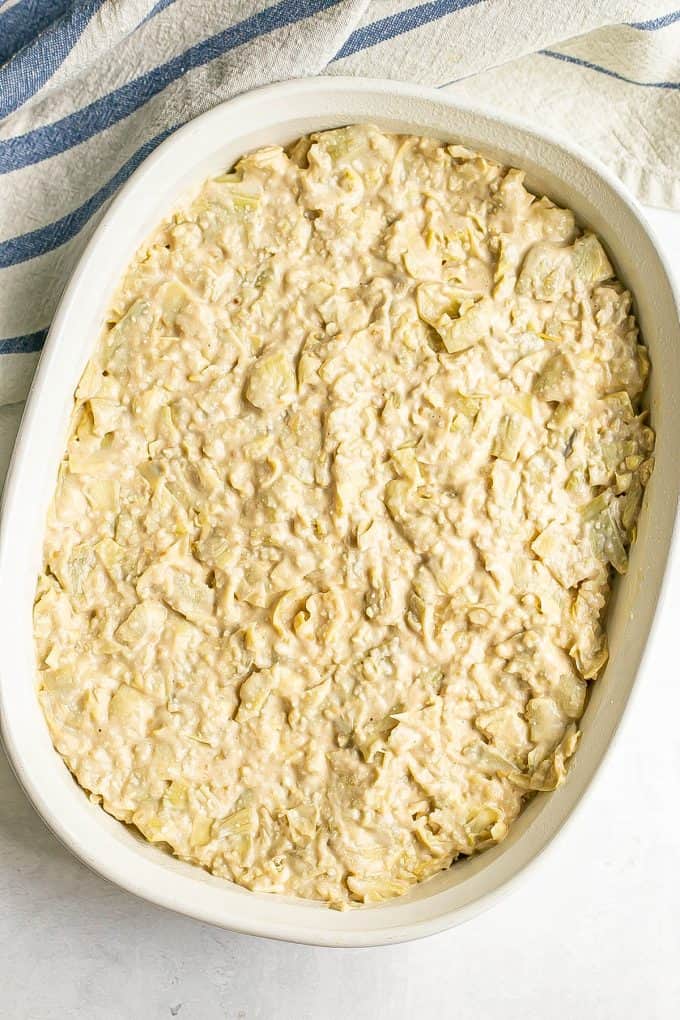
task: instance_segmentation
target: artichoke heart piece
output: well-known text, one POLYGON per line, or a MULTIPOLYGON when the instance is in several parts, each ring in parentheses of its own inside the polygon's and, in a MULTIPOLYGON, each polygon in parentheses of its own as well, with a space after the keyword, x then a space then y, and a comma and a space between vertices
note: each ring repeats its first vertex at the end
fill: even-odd
POLYGON ((214 601, 214 590, 179 570, 170 570, 168 574, 164 588, 164 599, 170 607, 191 622, 200 624, 212 616, 214 601))
POLYGON ((262 410, 272 410, 290 403, 295 399, 297 391, 296 374, 290 361, 281 351, 261 356, 255 363, 246 384, 245 395, 250 403, 262 410))
POLYGON ((568 760, 574 753, 581 733, 573 722, 567 726, 564 736, 552 754, 543 759, 533 771, 525 772, 514 771, 508 774, 509 780, 522 789, 545 792, 553 791, 563 783, 566 778, 568 760))
POLYGON ((88 501, 93 509, 100 510, 104 512, 116 512, 119 508, 120 485, 116 480, 112 479, 91 478, 88 484, 85 488, 85 494, 88 501))
POLYGON ((237 723, 245 722, 259 714, 275 686, 275 670, 271 669, 255 670, 242 682, 239 692, 240 703, 236 715, 237 723))
POLYGON ((580 544, 574 541, 565 527, 556 521, 552 521, 537 537, 531 545, 531 549, 542 561, 561 586, 568 589, 573 587, 592 573, 592 563, 589 557, 585 556, 580 544))
POLYGON ((436 279, 441 269, 441 261, 437 252, 430 249, 421 235, 414 231, 408 238, 408 248, 403 254, 403 260, 406 271, 416 280, 429 280, 436 279))
POLYGON ((526 417, 512 413, 503 416, 499 424, 497 434, 491 449, 492 455, 510 462, 516 461, 528 432, 528 422, 526 417))
POLYGON ((488 301, 483 298, 466 308, 461 305, 460 316, 446 325, 443 333, 439 331, 446 349, 449 354, 463 352, 489 335, 489 308, 488 301))
POLYGON ((118 640, 133 647, 137 647, 144 642, 157 640, 160 636, 166 616, 166 610, 160 603, 150 600, 137 604, 125 620, 119 626, 116 632, 116 636, 118 640))
POLYGON ((160 816, 156 813, 157 809, 157 805, 153 800, 149 800, 141 805, 133 814, 131 821, 149 842, 164 842, 163 827, 163 822, 160 816))
POLYGON ((200 848, 210 843, 212 836, 212 820, 206 816, 198 814, 193 818, 190 839, 190 845, 194 848, 200 848))
POLYGON ((151 487, 152 492, 155 492, 159 484, 163 478, 163 467, 161 462, 151 460, 147 460, 138 465, 137 469, 139 473, 151 487))
POLYGON ((564 354, 560 352, 549 358, 534 381, 533 390, 534 394, 543 400, 560 402, 570 400, 573 396, 576 373, 571 359, 564 354))
POLYGON ((639 476, 634 474, 630 486, 625 494, 618 500, 620 513, 620 517, 623 528, 628 535, 632 532, 640 511, 643 497, 643 488, 639 476))
POLYGON ((558 301, 571 285, 571 248, 563 247, 547 241, 542 241, 533 245, 526 254, 516 285, 517 294, 543 301, 558 301))
POLYGON ((170 784, 163 798, 173 807, 178 808, 183 808, 187 805, 188 789, 186 784, 177 780, 173 780, 170 784))
POLYGON ((155 707, 151 698, 138 690, 126 684, 122 684, 112 696, 109 706, 109 720, 132 732, 142 735, 145 731, 155 711, 155 707))
POLYGON ((456 353, 464 351, 489 334, 489 318, 488 301, 476 294, 455 289, 439 284, 422 284, 417 288, 416 299, 418 313, 421 319, 433 327, 439 335, 448 353, 456 353))
POLYGON ((608 507, 590 523, 590 540, 593 553, 598 560, 611 564, 619 574, 623 574, 627 571, 628 563, 628 558, 619 527, 612 514, 611 509, 608 507))
POLYGON ((233 211, 237 214, 250 214, 259 207, 262 197, 261 191, 253 190, 253 184, 244 182, 243 173, 246 169, 245 160, 241 160, 236 171, 225 173, 213 178, 212 185, 220 186, 216 191, 231 204, 233 211))
POLYGON ((485 805, 470 818, 465 826, 466 832, 475 849, 480 849, 488 844, 501 841, 507 833, 508 827, 502 811, 493 805, 485 805))
POLYGON ((536 746, 529 756, 530 763, 538 763, 543 760, 550 751, 554 749, 563 737, 565 729, 565 722, 555 701, 548 697, 535 697, 528 701, 525 710, 525 714, 529 727, 530 739, 536 746))
POLYGON ((384 498, 385 504, 391 516, 397 521, 402 519, 406 515, 408 497, 412 489, 412 483, 403 479, 393 479, 386 484, 384 498))
POLYGON ((103 444, 97 445, 89 443, 83 448, 83 444, 73 443, 69 444, 68 457, 68 466, 71 474, 110 477, 120 473, 120 460, 111 446, 103 444))
POLYGON ((595 285, 611 278, 614 274, 612 267, 599 240, 592 234, 586 233, 575 241, 573 247, 573 266, 578 276, 587 283, 595 285))
POLYGON ((310 156, 320 153, 327 155, 334 166, 343 166, 367 149, 371 136, 377 133, 376 129, 367 124, 343 127, 313 135, 310 156))
POLYGON ((136 299, 128 310, 110 330, 105 339, 102 358, 103 362, 115 352, 121 344, 137 335, 143 336, 147 334, 153 321, 153 313, 149 302, 143 298, 136 299))
POLYGON ((93 420, 93 433, 97 436, 103 436, 109 432, 114 431, 120 424, 124 409, 118 401, 102 397, 94 396, 89 399, 89 405, 93 420))
POLYGON ((420 469, 417 459, 415 450, 411 447, 403 447, 392 451, 390 455, 391 459, 400 475, 415 484, 420 484, 422 480, 420 469))
POLYGON ((294 808, 289 809, 285 814, 293 842, 299 846, 305 847, 316 833, 318 822, 318 812, 313 804, 302 804, 294 808))
POLYGON ((226 838, 250 834, 254 834, 257 827, 257 815, 252 805, 246 805, 220 820, 217 820, 213 825, 213 834, 215 838, 226 838))
POLYGON ((403 895, 411 887, 412 883, 402 879, 386 877, 361 877, 353 875, 347 878, 347 885, 354 898, 364 903, 376 903, 403 895))
POLYGON ((237 551, 233 549, 232 544, 226 536, 214 531, 194 544, 194 554, 199 561, 209 566, 225 569, 230 566, 237 551))

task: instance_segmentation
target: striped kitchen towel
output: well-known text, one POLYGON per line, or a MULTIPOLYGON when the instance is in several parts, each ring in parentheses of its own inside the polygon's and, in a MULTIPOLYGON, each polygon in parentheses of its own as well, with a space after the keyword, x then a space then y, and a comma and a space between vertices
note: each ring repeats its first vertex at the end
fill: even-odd
POLYGON ((152 149, 182 123, 236 93, 279 79, 327 73, 406 79, 449 89, 457 96, 493 110, 517 115, 576 141, 608 163, 644 202, 680 207, 677 167, 680 129, 680 11, 659 0, 413 0, 19 0, 0 0, 0 478, 3 474, 22 405, 47 328, 66 279, 113 193, 152 149))

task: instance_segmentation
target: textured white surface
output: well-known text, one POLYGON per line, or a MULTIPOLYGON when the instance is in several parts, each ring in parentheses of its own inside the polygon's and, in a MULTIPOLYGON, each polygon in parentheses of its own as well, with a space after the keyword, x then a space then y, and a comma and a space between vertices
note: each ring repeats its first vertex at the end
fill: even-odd
MULTIPOLYGON (((680 661, 674 640, 680 616, 680 562, 675 560, 668 600, 619 740, 577 815, 521 888, 490 912, 453 931, 419 943, 378 950, 341 951, 312 949, 235 936, 176 916, 137 900, 87 872, 47 831, 21 793, 3 757, 0 763, 0 1016, 18 1020, 122 1020, 178 1017, 182 1020, 330 1020, 397 1020, 434 1014, 464 1020, 570 1020, 574 1017, 618 1020, 623 1017, 663 1020, 676 1016, 680 999, 680 877, 680 818, 677 811, 680 765, 677 721, 680 717, 680 661)), ((661 242, 680 272, 680 214, 648 212, 661 242)))

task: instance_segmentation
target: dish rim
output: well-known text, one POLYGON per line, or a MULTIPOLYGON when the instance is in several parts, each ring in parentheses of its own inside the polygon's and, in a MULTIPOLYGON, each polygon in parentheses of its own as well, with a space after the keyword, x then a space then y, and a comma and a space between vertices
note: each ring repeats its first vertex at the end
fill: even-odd
MULTIPOLYGON (((639 663, 628 697, 615 720, 614 732, 571 805, 567 806, 559 823, 543 833, 537 850, 517 869, 474 900, 424 920, 362 931, 359 927, 330 931, 324 928, 324 913, 319 910, 316 927, 301 928, 297 923, 266 924, 250 918, 247 903, 227 917, 223 909, 193 908, 174 893, 171 870, 165 883, 160 881, 153 887, 110 860, 93 853, 59 814, 58 807, 46 800, 27 760, 27 751, 10 725, 7 707, 12 692, 0 668, 0 729, 10 763, 23 790, 49 828, 71 852, 98 874, 150 902, 238 932, 316 945, 357 947, 391 944, 430 935, 456 925, 485 910, 519 883, 537 863, 565 825, 576 815, 620 732, 621 722, 630 709, 668 593, 669 564, 678 546, 678 518, 669 538, 665 569, 657 588, 656 604, 639 663)), ((659 248, 640 208, 620 181, 596 160, 547 131, 539 131, 514 118, 499 116, 472 104, 462 103, 436 89, 379 79, 332 76, 321 76, 309 79, 295 79, 255 89, 221 103, 179 128, 144 160, 119 191, 95 229, 67 283, 54 316, 33 381, 8 470, 0 520, 4 523, 17 498, 21 468, 28 460, 27 438, 39 424, 39 396, 51 382, 53 365, 76 302, 82 277, 113 222, 123 215, 132 195, 144 189, 145 181, 157 166, 198 127, 218 122, 227 106, 233 115, 255 102, 266 104, 269 99, 313 93, 386 92, 400 100, 423 100, 502 124, 524 136, 543 141, 581 163, 588 171, 600 178, 633 215, 651 241, 678 311, 678 290, 665 253, 659 248)), ((0 597, 4 600, 2 569, 11 535, 0 525, 0 597)), ((349 912, 357 917, 370 907, 349 912)))

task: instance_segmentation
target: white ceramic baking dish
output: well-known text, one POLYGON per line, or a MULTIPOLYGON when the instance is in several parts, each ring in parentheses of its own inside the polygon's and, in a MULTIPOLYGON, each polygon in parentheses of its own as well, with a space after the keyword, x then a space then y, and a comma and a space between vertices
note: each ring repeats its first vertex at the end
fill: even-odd
POLYGON ((680 480, 677 440, 680 435, 680 337, 676 303, 668 271, 635 205, 609 173, 584 156, 523 127, 457 105, 438 91, 387 82, 338 78, 320 78, 280 84, 241 96, 208 112, 175 133, 146 160, 121 191, 95 233, 62 298, 41 359, 17 441, 5 491, 0 546, 0 702, 4 743, 20 783, 50 828, 87 865, 129 891, 177 911, 237 931, 321 945, 360 946, 393 943, 433 933, 463 921, 483 909, 518 877, 552 840, 581 799, 613 738, 638 672, 659 597, 672 538, 680 480), (268 143, 287 143, 305 132, 368 120, 390 130, 455 139, 527 171, 528 186, 575 210, 583 222, 603 236, 621 277, 635 294, 637 313, 654 365, 648 395, 657 435, 656 470, 647 491, 628 574, 618 583, 609 618, 611 656, 604 677, 595 684, 582 724, 583 736, 566 784, 554 794, 536 796, 501 845, 434 877, 395 902, 339 913, 310 902, 252 893, 179 861, 147 843, 87 799, 53 749, 35 694, 31 610, 41 555, 44 521, 63 447, 74 389, 99 333, 107 305, 123 269, 152 228, 174 207, 179 196, 248 151, 268 143))

